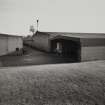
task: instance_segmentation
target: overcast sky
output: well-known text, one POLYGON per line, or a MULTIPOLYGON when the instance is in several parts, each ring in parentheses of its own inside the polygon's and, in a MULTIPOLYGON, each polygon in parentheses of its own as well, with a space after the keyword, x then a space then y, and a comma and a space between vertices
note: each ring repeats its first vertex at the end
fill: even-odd
POLYGON ((36 29, 36 19, 39 18, 39 30, 42 31, 55 31, 62 32, 60 31, 67 32, 84 32, 105 33, 105 0, 0 0, 0 33, 9 33, 14 34, 25 35, 29 34, 29 27, 30 25, 34 25, 36 29))

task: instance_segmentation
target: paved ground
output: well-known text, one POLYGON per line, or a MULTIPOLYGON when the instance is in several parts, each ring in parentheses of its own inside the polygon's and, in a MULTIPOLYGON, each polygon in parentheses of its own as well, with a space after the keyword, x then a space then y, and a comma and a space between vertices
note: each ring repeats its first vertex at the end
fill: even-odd
POLYGON ((20 56, 9 55, 0 57, 0 66, 17 66, 30 65, 34 65, 49 64, 63 63, 67 62, 65 63, 70 62, 72 61, 68 58, 64 58, 57 55, 43 52, 39 51, 40 50, 33 49, 29 47, 26 47, 25 45, 26 52, 27 53, 21 56, 20 56))

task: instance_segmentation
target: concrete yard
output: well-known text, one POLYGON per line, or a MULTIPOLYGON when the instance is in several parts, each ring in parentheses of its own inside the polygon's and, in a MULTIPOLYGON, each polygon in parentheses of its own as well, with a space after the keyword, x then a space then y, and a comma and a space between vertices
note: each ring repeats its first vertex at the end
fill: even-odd
POLYGON ((17 66, 30 65, 34 65, 49 64, 63 63, 67 62, 66 63, 70 62, 74 62, 69 58, 64 58, 60 56, 54 54, 48 53, 43 52, 32 48, 28 47, 25 46, 26 53, 24 55, 20 56, 12 55, 8 55, 0 57, 0 66, 17 66))

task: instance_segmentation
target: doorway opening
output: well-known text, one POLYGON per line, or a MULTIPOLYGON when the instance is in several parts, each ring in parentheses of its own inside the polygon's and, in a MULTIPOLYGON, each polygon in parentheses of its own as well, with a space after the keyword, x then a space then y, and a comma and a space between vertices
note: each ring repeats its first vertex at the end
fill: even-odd
POLYGON ((81 48, 80 43, 81 42, 71 40, 63 39, 55 39, 51 40, 51 52, 56 53, 59 55, 62 55, 64 57, 68 57, 73 60, 78 61, 80 61, 81 56, 80 58, 81 53, 80 55, 81 48))

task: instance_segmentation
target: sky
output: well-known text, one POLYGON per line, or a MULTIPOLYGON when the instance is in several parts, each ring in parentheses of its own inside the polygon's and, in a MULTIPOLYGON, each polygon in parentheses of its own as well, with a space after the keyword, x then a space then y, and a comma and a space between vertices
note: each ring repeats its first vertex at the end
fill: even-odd
POLYGON ((79 32, 92 33, 90 32, 97 33, 105 33, 105 0, 0 0, 0 33, 5 33, 17 35, 26 35, 24 36, 31 34, 29 31, 30 25, 32 25, 35 27, 35 31, 36 29, 37 24, 36 20, 39 19, 39 31, 58 32, 79 32))

